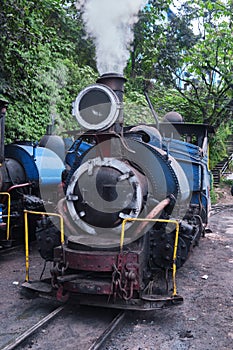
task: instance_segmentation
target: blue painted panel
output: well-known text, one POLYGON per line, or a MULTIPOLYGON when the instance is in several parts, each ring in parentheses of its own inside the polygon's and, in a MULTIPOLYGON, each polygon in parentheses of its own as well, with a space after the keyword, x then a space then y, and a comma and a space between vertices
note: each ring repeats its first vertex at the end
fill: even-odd
POLYGON ((10 144, 5 146, 5 157, 14 159, 20 163, 24 169, 26 175, 27 181, 32 182, 38 182, 39 180, 39 173, 33 157, 32 155, 33 153, 33 147, 31 146, 26 146, 30 149, 31 147, 31 152, 28 152, 28 150, 23 148, 21 145, 14 144, 10 144))
POLYGON ((75 162, 77 156, 80 156, 86 151, 92 147, 93 146, 88 143, 84 142, 80 142, 80 140, 76 140, 71 147, 67 153, 65 160, 65 161, 71 168, 74 163, 74 160, 75 162))
POLYGON ((35 147, 28 145, 22 145, 12 144, 5 147, 5 157, 14 159, 18 161, 23 167, 26 173, 27 181, 36 182, 43 186, 52 185, 58 185, 61 181, 61 174, 65 167, 59 156, 55 153, 49 149, 42 147, 35 147))

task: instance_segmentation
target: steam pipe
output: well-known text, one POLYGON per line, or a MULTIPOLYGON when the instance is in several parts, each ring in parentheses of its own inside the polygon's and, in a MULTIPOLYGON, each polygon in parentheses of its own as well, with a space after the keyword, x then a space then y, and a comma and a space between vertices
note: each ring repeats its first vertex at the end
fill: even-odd
POLYGON ((147 101, 152 114, 155 120, 156 124, 156 128, 158 129, 159 125, 159 121, 158 116, 154 109, 148 94, 147 91, 144 91, 145 96, 147 101))
POLYGON ((19 188, 20 188, 28 186, 32 186, 32 183, 28 182, 29 183, 24 183, 11 186, 8 190, 8 192, 9 192, 14 189, 19 188))
MULTIPOLYGON (((166 207, 170 204, 171 200, 170 198, 165 198, 165 199, 158 203, 150 212, 146 217, 146 219, 153 219, 166 207)), ((144 221, 140 223, 140 224, 137 228, 134 234, 135 234, 136 237, 148 224, 148 222, 144 221)))
POLYGON ((8 101, 1 99, 0 100, 0 164, 2 164, 4 160, 4 145, 5 127, 5 118, 6 112, 8 105, 8 101))

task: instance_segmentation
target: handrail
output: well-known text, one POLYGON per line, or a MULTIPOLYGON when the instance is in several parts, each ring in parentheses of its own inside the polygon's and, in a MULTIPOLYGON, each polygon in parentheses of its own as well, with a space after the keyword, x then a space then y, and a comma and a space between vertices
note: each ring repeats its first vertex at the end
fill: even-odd
POLYGON ((226 162, 224 164, 220 171, 221 175, 225 175, 224 174, 226 170, 229 166, 229 165, 233 160, 233 152, 228 158, 226 162))
POLYGON ((172 295, 174 298, 177 294, 176 281, 176 272, 177 268, 176 264, 177 254, 178 243, 179 227, 179 222, 176 220, 156 219, 150 219, 144 218, 146 219, 140 218, 125 218, 122 223, 122 227, 120 241, 120 249, 122 254, 123 245, 124 241, 124 235, 125 225, 127 221, 140 221, 155 222, 172 223, 176 225, 176 230, 174 246, 173 255, 173 271, 172 275, 173 283, 173 291, 172 295))
POLYGON ((61 244, 63 245, 65 240, 64 231, 64 222, 63 217, 59 214, 55 213, 41 212, 32 211, 28 210, 24 210, 24 214, 25 232, 25 256, 26 274, 25 281, 28 282, 29 280, 29 246, 28 227, 28 214, 40 215, 55 216, 59 217, 60 219, 60 224, 61 240, 61 244))

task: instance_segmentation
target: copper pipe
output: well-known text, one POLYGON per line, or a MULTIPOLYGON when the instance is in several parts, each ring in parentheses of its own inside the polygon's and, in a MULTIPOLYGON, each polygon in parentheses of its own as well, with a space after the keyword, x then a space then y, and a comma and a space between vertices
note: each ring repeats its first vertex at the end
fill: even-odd
POLYGON ((22 183, 24 184, 19 184, 11 186, 8 190, 8 192, 9 192, 14 189, 18 188, 27 187, 25 186, 30 186, 33 184, 31 183, 22 183))
MULTIPOLYGON (((169 198, 167 198, 158 203, 150 212, 146 217, 145 219, 152 219, 158 215, 166 206, 170 204, 171 199, 169 198)), ((136 230, 134 234, 136 236, 147 226, 149 222, 145 221, 144 221, 140 223, 136 230)))

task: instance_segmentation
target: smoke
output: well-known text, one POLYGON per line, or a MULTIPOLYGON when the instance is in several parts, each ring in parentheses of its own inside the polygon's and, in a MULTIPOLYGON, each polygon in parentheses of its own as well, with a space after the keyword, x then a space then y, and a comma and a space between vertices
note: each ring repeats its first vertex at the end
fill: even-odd
POLYGON ((78 0, 76 5, 78 9, 83 12, 83 18, 86 28, 87 34, 94 39, 96 50, 96 54, 97 68, 100 74, 108 72, 113 72, 123 74, 124 67, 126 66, 130 53, 130 45, 133 40, 133 26, 138 20, 138 13, 146 4, 148 0, 78 0))

